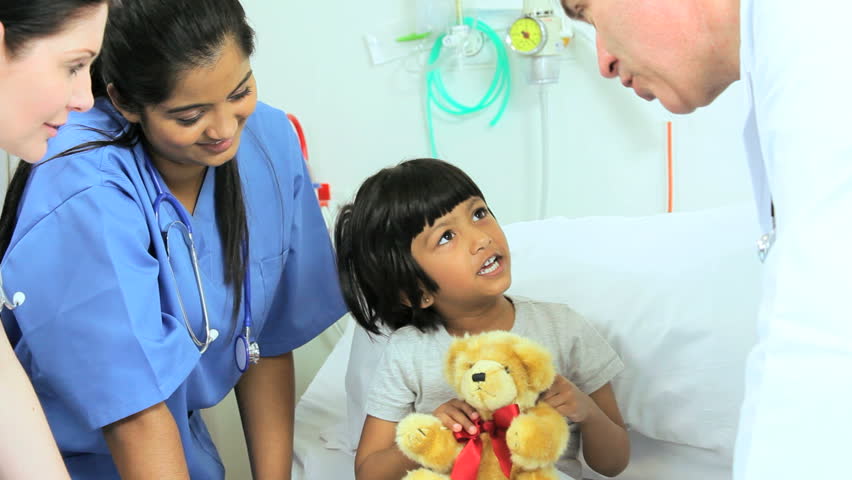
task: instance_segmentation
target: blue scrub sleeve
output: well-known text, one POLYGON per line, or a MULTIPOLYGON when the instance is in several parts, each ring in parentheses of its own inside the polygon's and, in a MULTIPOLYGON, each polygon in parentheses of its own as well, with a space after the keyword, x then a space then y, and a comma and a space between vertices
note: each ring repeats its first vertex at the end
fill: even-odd
POLYGON ((31 350, 31 374, 40 394, 59 397, 89 428, 95 430, 166 400, 180 385, 198 362, 199 353, 189 338, 182 321, 162 312, 158 279, 159 263, 149 252, 150 234, 140 206, 127 193, 114 186, 98 185, 76 194, 20 235, 7 254, 3 269, 13 289, 26 292, 27 300, 15 313, 27 348, 31 350))
POLYGON ((275 285, 275 292, 265 325, 258 340, 264 356, 274 356, 289 352, 311 340, 343 316, 347 310, 340 290, 334 256, 330 239, 307 169, 300 153, 289 156, 296 164, 290 169, 298 173, 292 177, 294 197, 285 203, 285 207, 294 208, 289 247, 285 260, 283 273, 276 279, 266 279, 267 272, 277 273, 273 266, 261 265, 265 283, 275 285))

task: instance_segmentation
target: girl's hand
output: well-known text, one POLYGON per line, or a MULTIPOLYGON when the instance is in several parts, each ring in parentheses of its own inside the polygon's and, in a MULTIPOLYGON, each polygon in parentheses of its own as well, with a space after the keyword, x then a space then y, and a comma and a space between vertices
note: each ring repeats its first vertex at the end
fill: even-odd
POLYGON ((472 422, 480 418, 475 408, 460 399, 453 399, 441 405, 433 411, 433 415, 439 419, 445 427, 455 432, 461 432, 463 429, 472 434, 476 433, 477 429, 472 422))
POLYGON ((554 408, 559 413, 570 420, 575 423, 581 423, 588 419, 598 408, 594 402, 589 396, 582 392, 571 382, 561 375, 557 375, 553 384, 547 391, 543 393, 540 399, 554 408))

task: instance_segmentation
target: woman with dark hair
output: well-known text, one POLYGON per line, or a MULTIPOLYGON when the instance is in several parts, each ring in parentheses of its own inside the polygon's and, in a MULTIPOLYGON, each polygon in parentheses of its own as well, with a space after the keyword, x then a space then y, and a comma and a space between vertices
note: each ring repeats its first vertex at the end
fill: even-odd
POLYGON ((175 478, 224 479, 224 469, 199 412, 216 404, 235 387, 255 478, 290 478, 294 417, 294 368, 292 350, 313 338, 345 313, 336 275, 331 242, 294 132, 284 112, 258 102, 250 61, 255 37, 238 0, 133 0, 111 8, 97 75, 105 93, 90 112, 74 115, 50 145, 49 160, 33 168, 23 165, 14 176, 0 228, 0 246, 11 289, 28 291, 28 301, 5 320, 22 364, 31 376, 73 478, 175 478))
MULTIPOLYGON (((67 119, 69 111, 86 111, 93 105, 89 79, 89 66, 100 50, 107 13, 107 0, 0 0, 0 121, 0 148, 29 162, 39 161, 45 153, 47 141, 67 119)), ((0 330, 0 388, 3 392, 0 402, 0 431, 5 433, 0 440, 0 478, 69 478, 35 393, 13 352, 4 331, 0 330)), ((24 298, 20 293, 12 300, 7 298, 0 279, 0 301, 11 309, 24 298)))
POLYGON ((41 160, 45 153, 48 138, 55 136, 59 127, 66 123, 69 111, 86 111, 93 106, 88 69, 100 50, 107 13, 108 0, 0 0, 0 95, 0 148, 31 163, 41 160))

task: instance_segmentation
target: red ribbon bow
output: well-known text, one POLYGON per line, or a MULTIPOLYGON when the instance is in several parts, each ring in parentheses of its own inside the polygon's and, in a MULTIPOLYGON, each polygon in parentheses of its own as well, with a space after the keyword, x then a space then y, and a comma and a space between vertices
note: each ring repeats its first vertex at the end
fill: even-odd
POLYGON ((485 421, 478 419, 474 422, 477 429, 477 433, 471 434, 465 431, 453 433, 458 442, 467 442, 455 462, 450 476, 452 480, 476 480, 482 456, 483 445, 480 436, 483 432, 488 433, 491 439, 493 450, 499 462, 501 469, 506 477, 510 478, 512 466, 511 454, 506 441, 506 432, 512 422, 520 413, 518 404, 512 404, 494 411, 493 420, 485 421))

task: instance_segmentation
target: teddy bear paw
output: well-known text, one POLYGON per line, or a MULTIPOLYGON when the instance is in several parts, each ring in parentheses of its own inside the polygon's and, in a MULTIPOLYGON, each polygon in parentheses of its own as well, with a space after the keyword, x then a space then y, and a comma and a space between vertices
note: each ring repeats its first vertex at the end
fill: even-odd
POLYGON ((403 419, 397 426, 397 444, 402 452, 417 463, 434 470, 447 471, 452 465, 458 450, 458 444, 450 431, 446 429, 438 419, 430 415, 418 414, 411 414, 403 419))
POLYGON ((421 455, 426 452, 430 444, 434 442, 438 432, 442 426, 438 419, 434 417, 426 415, 413 414, 403 419, 399 424, 397 429, 398 443, 401 448, 415 454, 421 455))
POLYGON ((451 480, 447 475, 439 474, 423 468, 421 468, 410 472, 401 480, 451 480))
POLYGON ((530 470, 547 467, 557 461, 561 450, 554 442, 550 435, 542 434, 548 430, 542 426, 542 419, 523 415, 514 420, 506 435, 507 443, 512 455, 512 461, 525 469, 530 470))

